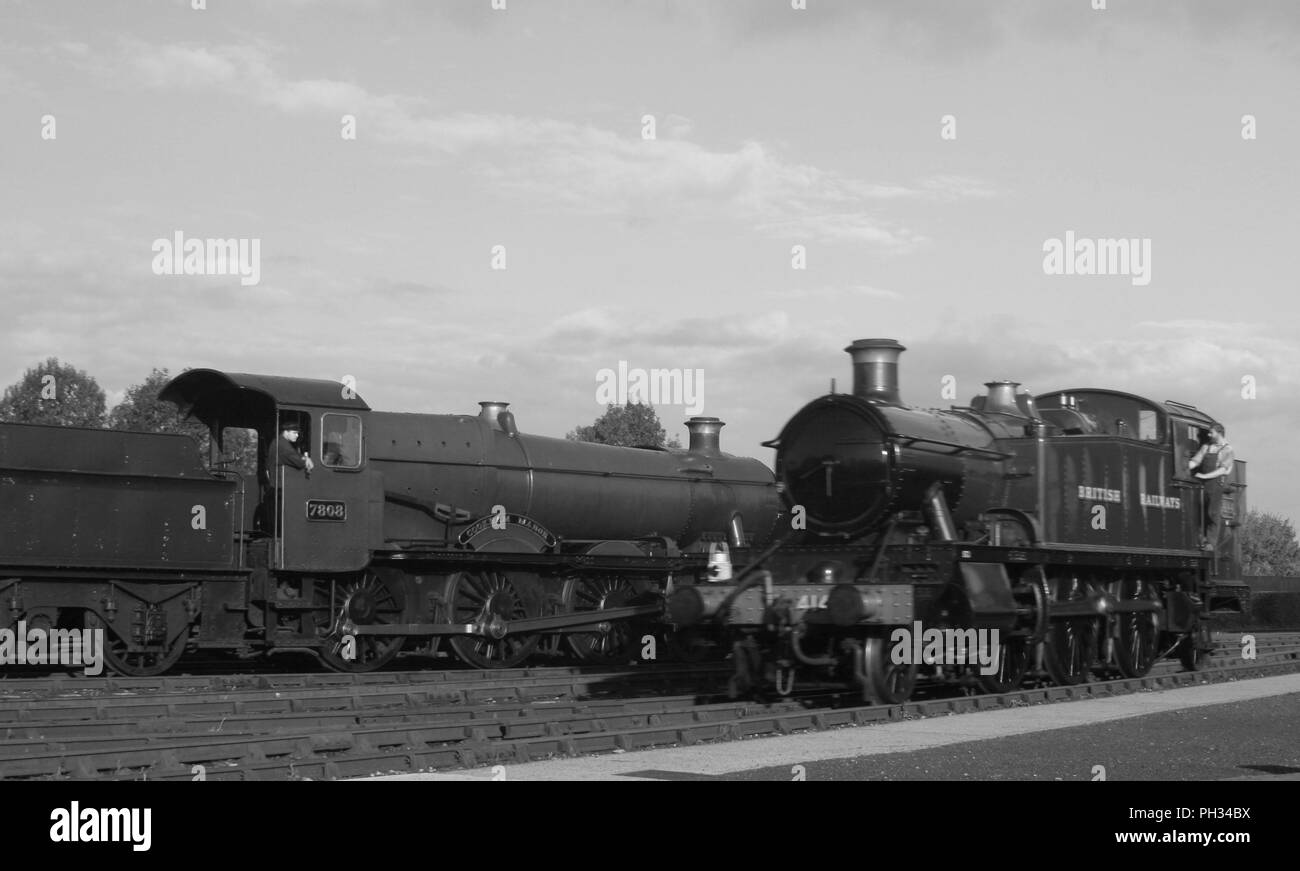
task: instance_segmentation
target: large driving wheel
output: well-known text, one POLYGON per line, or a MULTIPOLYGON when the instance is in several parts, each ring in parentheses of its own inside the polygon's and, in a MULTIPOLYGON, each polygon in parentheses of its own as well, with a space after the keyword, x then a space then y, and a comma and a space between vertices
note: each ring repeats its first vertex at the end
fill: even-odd
MULTIPOLYGON (((1115 661, 1122 675, 1127 678, 1145 677, 1157 659, 1160 630, 1160 613, 1154 611, 1122 612, 1116 616, 1117 634, 1115 641, 1115 661)), ((1159 602, 1159 594, 1153 585, 1138 576, 1127 576, 1117 583, 1120 602, 1159 602)))
MULTIPOLYGON (((1065 619, 1052 619, 1043 642, 1044 664, 1052 680, 1059 685, 1075 685, 1089 680, 1096 653, 1099 617, 1082 617, 1065 619)), ((1089 586, 1076 575, 1057 575, 1049 580, 1050 602, 1071 602, 1086 599, 1090 592, 1089 586)))
MULTIPOLYGON (((587 662, 602 663, 625 662, 635 657, 639 641, 639 634, 634 633, 634 624, 627 620, 609 621, 607 631, 576 632, 567 636, 568 644, 577 657, 587 662)), ((632 582, 621 577, 577 577, 565 582, 564 599, 568 611, 578 613, 597 612, 601 610, 628 606, 638 594, 632 582)))
POLYGON ((981 688, 986 692, 995 694, 1012 692, 1019 688, 1029 667, 1031 644, 1026 636, 1008 636, 999 634, 1000 642, 998 653, 997 670, 990 674, 978 674, 978 681, 981 688))
POLYGON ((102 632, 104 664, 111 672, 125 676, 148 677, 159 675, 169 670, 182 657, 190 632, 190 624, 184 624, 168 631, 168 637, 155 639, 155 643, 140 645, 131 643, 122 637, 94 611, 86 611, 84 625, 86 630, 92 632, 102 632))
POLYGON ((397 624, 401 622, 404 612, 403 586, 399 574, 390 570, 369 569, 354 579, 333 579, 315 582, 314 589, 317 600, 317 628, 324 641, 320 651, 323 662, 336 671, 357 673, 373 671, 389 663, 404 646, 407 637, 400 635, 364 635, 350 632, 349 627, 397 624))
POLYGON ((538 616, 534 597, 528 597, 526 587, 536 576, 519 573, 515 577, 495 571, 478 572, 456 572, 448 579, 446 599, 450 623, 479 624, 488 629, 484 635, 458 635, 450 637, 450 644, 458 657, 467 664, 484 669, 517 667, 536 651, 541 637, 539 633, 513 633, 501 635, 493 631, 494 627, 505 627, 511 622, 538 616))

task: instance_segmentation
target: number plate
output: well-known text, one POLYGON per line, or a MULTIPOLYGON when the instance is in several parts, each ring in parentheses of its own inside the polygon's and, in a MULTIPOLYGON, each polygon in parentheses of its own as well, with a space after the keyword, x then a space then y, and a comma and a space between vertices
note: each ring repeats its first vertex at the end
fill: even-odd
POLYGON ((307 512, 307 519, 311 521, 342 522, 346 520, 346 503, 341 501, 317 500, 307 500, 306 506, 307 512))

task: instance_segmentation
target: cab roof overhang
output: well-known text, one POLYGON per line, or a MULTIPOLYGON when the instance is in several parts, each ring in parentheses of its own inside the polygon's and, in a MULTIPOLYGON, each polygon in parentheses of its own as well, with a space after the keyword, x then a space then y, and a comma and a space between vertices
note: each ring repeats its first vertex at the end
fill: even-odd
POLYGON ((272 409, 290 406, 301 406, 359 411, 370 411, 369 406, 356 393, 341 382, 321 379, 310 379, 223 372, 211 369, 191 369, 171 380, 159 393, 159 399, 175 404, 182 415, 191 416, 210 426, 217 420, 223 426, 258 427, 268 424, 267 415, 272 409))

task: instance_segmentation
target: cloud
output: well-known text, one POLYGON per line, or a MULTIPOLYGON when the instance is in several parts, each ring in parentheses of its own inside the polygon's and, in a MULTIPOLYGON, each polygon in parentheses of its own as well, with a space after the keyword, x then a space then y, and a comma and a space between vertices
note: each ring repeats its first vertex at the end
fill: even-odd
POLYGON ((692 132, 694 125, 690 119, 676 114, 670 114, 665 118, 659 132, 668 139, 684 139, 692 132))
POLYGON ((265 52, 254 46, 224 46, 216 48, 171 44, 149 47, 144 51, 133 52, 132 65, 146 85, 157 88, 204 87, 254 84, 267 81, 271 77, 265 52))
POLYGON ((272 49, 255 44, 234 46, 134 46, 132 63, 139 78, 150 88, 215 88, 287 113, 356 114, 362 136, 468 167, 500 194, 584 215, 618 218, 635 228, 660 220, 733 221, 773 236, 809 241, 862 243, 902 254, 925 243, 924 235, 880 214, 891 201, 949 202, 955 199, 991 196, 994 190, 979 180, 941 174, 906 184, 871 182, 787 159, 772 146, 752 140, 730 148, 710 148, 685 138, 693 130, 691 120, 671 113, 663 121, 664 139, 642 140, 638 123, 621 132, 564 120, 484 113, 429 114, 422 99, 392 94, 376 96, 358 84, 330 79, 287 79, 276 73, 272 49))
POLYGON ((897 300, 903 299, 903 295, 896 291, 859 284, 861 285, 829 286, 770 291, 766 295, 780 299, 795 300, 843 301, 847 299, 867 297, 874 298, 897 300))

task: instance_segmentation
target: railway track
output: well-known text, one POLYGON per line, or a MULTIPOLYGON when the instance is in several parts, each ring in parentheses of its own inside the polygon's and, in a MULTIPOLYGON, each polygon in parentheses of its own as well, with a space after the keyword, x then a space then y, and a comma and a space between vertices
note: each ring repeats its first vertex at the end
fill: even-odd
POLYGON ((504 674, 473 671, 159 678, 53 682, 0 699, 0 774, 6 779, 330 779, 383 772, 459 768, 543 758, 768 735, 1135 692, 1300 670, 1300 638, 1258 635, 1257 660, 1242 664, 1236 637, 1223 637, 1209 669, 1181 674, 1176 663, 1164 660, 1146 678, 1092 682, 1071 687, 1036 687, 996 696, 969 696, 940 686, 901 706, 865 706, 841 687, 808 685, 797 694, 768 703, 729 700, 724 696, 729 667, 657 666, 615 673, 579 668, 516 669, 504 674))

